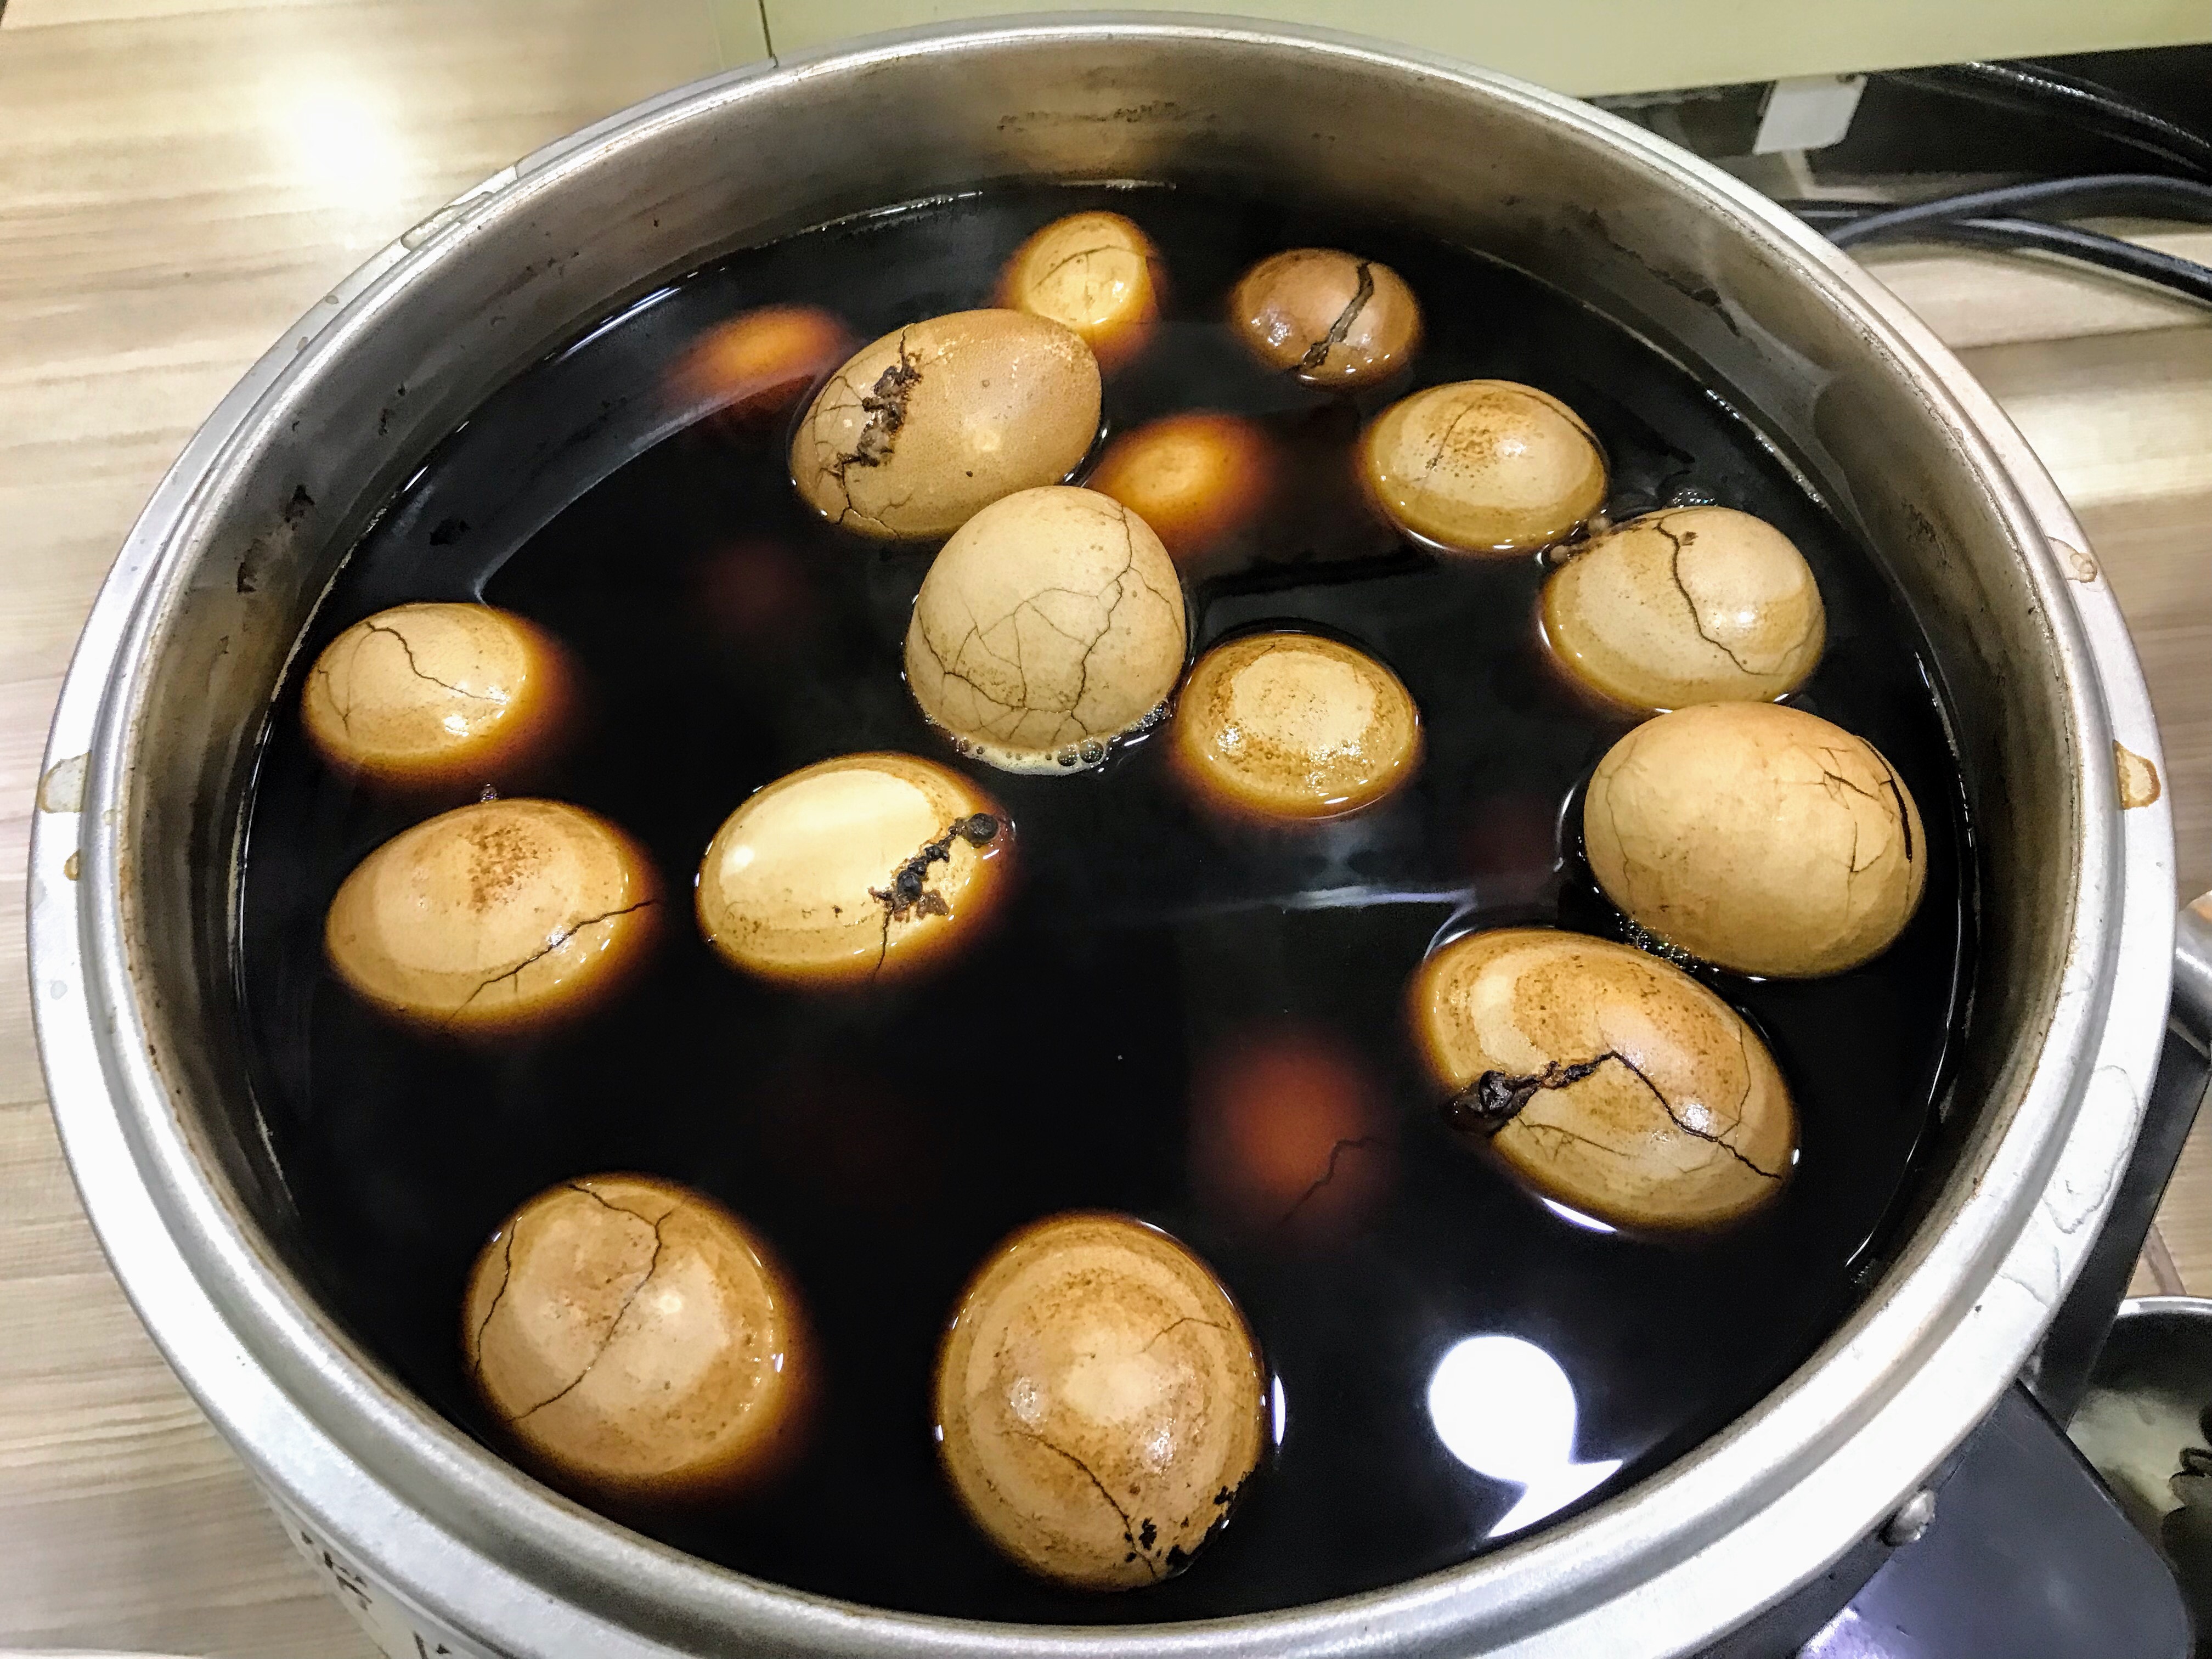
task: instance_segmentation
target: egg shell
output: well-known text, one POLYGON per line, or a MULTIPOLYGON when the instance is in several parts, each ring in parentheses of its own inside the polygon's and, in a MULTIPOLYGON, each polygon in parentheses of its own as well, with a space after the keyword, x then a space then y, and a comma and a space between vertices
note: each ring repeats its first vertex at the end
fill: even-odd
POLYGON ((465 1294, 460 1326, 465 1369, 480 1399, 530 1465, 580 1496, 651 1507, 726 1500, 769 1481, 793 1462, 809 1422, 814 1385, 812 1353, 798 1297, 765 1245, 737 1218, 704 1194, 655 1177, 617 1174, 586 1176, 543 1191, 508 1217, 477 1259, 465 1294))
POLYGON ((731 965, 769 982, 817 987, 887 982, 924 970, 978 938, 1004 896, 1009 877, 1012 830, 1002 808, 963 775, 933 763, 894 751, 843 756, 786 775, 751 795, 719 829, 702 860, 695 904, 702 933, 731 965), (902 869, 910 876, 911 895, 899 892, 902 869))
POLYGON ((1514 556, 1549 546, 1571 536, 1604 504, 1607 485, 1607 466, 1597 440, 1572 409, 1535 387, 1500 380, 1469 380, 1430 387, 1395 403, 1373 422, 1361 440, 1359 461, 1363 479, 1376 506, 1401 529, 1444 551, 1514 556))
POLYGON ((1262 818, 1313 819, 1338 817, 1374 804, 1406 786, 1418 771, 1423 740, 1418 709, 1406 688, 1384 665, 1349 645, 1310 633, 1273 631, 1243 635, 1212 648, 1193 668, 1179 696, 1169 739, 1176 774, 1200 799, 1233 814, 1262 818))
POLYGON ((1123 216, 1102 210, 1066 216, 1037 230, 1011 256, 1002 271, 997 298, 1000 306, 1048 319, 1073 331, 1090 345, 1103 368, 1109 370, 1127 362, 1145 347, 1158 314, 1164 271, 1158 251, 1139 226, 1123 216))
POLYGON ((1547 928, 1515 928, 1468 934, 1433 951, 1414 975, 1410 996, 1416 1040, 1439 1086, 1454 1093, 1445 1121, 1480 1139, 1538 1192, 1614 1226, 1658 1231, 1717 1227, 1772 1201, 1794 1168, 1798 1129, 1785 1083, 1764 1044, 1738 1012, 1676 967, 1630 946, 1547 928))
POLYGON ((1410 362, 1419 343, 1422 327, 1419 304, 1401 278, 1387 265, 1339 249, 1297 248, 1274 254, 1254 265, 1236 284, 1228 304, 1231 325, 1260 361, 1316 386, 1349 392, 1386 379, 1410 362))
POLYGON ((1927 878, 1927 838, 1912 795, 1890 763, 1866 741, 1808 712, 1777 704, 1715 702, 1660 715, 1630 731, 1603 758, 1589 784, 1583 814, 1585 849, 1593 872, 1609 898, 1652 935, 1701 959, 1746 973, 1809 978, 1843 971, 1884 951, 1916 912, 1927 878))
POLYGON ((1176 572, 1162 543, 1141 519, 1109 497, 1083 489, 1053 487, 1019 492, 977 514, 938 554, 920 587, 906 638, 904 660, 908 685, 923 713, 967 752, 1007 770, 1048 773, 1097 765, 1114 740, 1157 719, 1180 676, 1188 649, 1185 603, 1176 572))
POLYGON ((1092 446, 1099 425, 1101 388, 1097 362, 1079 337, 1056 322, 1020 312, 993 308, 953 313, 906 325, 869 344, 833 373, 802 416, 792 441, 791 470, 799 493, 817 514, 841 527, 876 538, 929 539, 950 535, 981 508, 1018 490, 1060 482, 1073 473, 1092 446))
POLYGON ((1242 1315, 1208 1266, 1169 1235, 1128 1217, 1079 1212, 1040 1221, 1002 1243, 981 1267, 960 1298, 939 1354, 934 1402, 941 1463, 957 1498, 986 1537, 1024 1569, 1069 1586, 1101 1591, 1140 1588, 1180 1572, 1226 1517, 1267 1443, 1266 1370, 1242 1315))
POLYGON ((325 762, 338 770, 400 787, 507 783, 545 759, 570 732, 574 705, 574 675, 563 650, 550 635, 514 613, 472 603, 415 603, 386 609, 349 626, 323 648, 304 679, 301 708, 306 735, 325 762))
POLYGON ((596 815, 562 802, 518 797, 465 805, 412 827, 376 848, 346 878, 330 905, 324 933, 327 958, 341 979, 361 998, 401 1023, 448 1034, 495 1036, 550 1025, 585 1012, 629 981, 658 938, 661 917, 659 881, 647 857, 618 828, 596 815))
POLYGON ((1256 522, 1265 512, 1278 482, 1279 465, 1273 445, 1255 422, 1208 410, 1170 415, 1116 436, 1109 445, 1084 484, 1122 503, 1153 529, 1178 565, 1196 562, 1256 522))
POLYGON ((1665 510, 1632 519, 1580 545, 1545 584, 1541 604, 1546 637, 1569 674, 1601 696, 1625 707, 1656 711, 1717 701, 1771 701, 1799 688, 1817 665, 1826 640, 1825 612, 1816 580, 1800 552, 1783 533, 1753 515, 1718 506, 1665 510))

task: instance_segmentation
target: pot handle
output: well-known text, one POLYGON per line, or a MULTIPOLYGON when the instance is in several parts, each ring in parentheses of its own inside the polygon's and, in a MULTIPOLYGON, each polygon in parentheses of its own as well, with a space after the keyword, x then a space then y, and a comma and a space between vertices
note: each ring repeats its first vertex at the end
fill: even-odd
POLYGON ((2167 1032, 2142 1121, 2106 1223, 2034 1356, 2022 1372, 2022 1381, 2046 1412, 2063 1424, 2077 1407, 2130 1279, 2164 1191, 2212 1079, 2212 892, 2181 908, 2178 920, 2167 1032))

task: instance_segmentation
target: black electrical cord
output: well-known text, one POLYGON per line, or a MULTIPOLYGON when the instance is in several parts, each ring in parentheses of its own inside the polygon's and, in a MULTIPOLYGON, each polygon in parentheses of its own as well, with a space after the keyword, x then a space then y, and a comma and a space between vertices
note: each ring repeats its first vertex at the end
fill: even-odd
POLYGON ((2130 214, 2212 223, 2212 184, 2150 174, 2106 174, 1998 187, 1884 209, 1861 216, 1831 234, 1838 245, 1891 236, 1936 222, 2002 217, 2080 216, 2130 214))
POLYGON ((2212 141, 2164 118, 2136 107, 2101 85, 2031 64, 1969 63, 1888 72, 1885 78, 1897 84, 1918 88, 2046 118, 2056 115, 2086 131, 2202 176, 2212 177, 2212 141))
MULTIPOLYGON (((2065 200, 2064 186, 2082 185, 2081 198, 2109 200, 2110 179, 2053 181, 2057 188, 2033 185, 1942 198, 1901 209, 1887 203, 1860 201, 1802 201, 1780 204, 1839 246, 1869 240, 1908 239, 2049 253, 2130 276, 2212 307, 2212 267, 2092 231, 2033 219, 1990 216, 1990 198, 2021 199, 2021 192, 2044 191, 2028 201, 2065 200)), ((2182 204, 2193 210, 2172 216, 2212 217, 2212 187, 2192 186, 2182 204)), ((2188 181, 2160 180, 2167 185, 2188 181)))

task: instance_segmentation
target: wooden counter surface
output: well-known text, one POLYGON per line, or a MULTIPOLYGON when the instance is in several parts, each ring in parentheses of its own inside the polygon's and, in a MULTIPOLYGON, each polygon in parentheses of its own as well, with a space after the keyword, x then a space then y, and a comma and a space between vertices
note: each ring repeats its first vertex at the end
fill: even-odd
MULTIPOLYGON (((242 1472, 159 1359, 104 1265, 61 1161, 41 1091, 23 963, 22 871, 33 790, 50 710, 76 632, 112 554, 165 466, 242 369, 341 276, 430 210, 526 150, 650 93, 757 54, 749 4, 589 0, 360 0, 222 5, 210 0, 9 0, 0 17, 0 1647, 125 1649, 283 1659, 371 1659, 366 1639, 295 1559, 242 1472)), ((2016 260, 1908 253, 1881 256, 1883 275, 1954 344, 2013 415, 2075 505, 2134 627, 2162 720, 2185 896, 2212 885, 2212 313, 2016 260)), ((2201 1127, 2160 1225, 2191 1288, 2212 1294, 2212 1145, 2201 1127)), ((2151 235, 2159 245, 2212 258, 2212 231, 2151 235)))

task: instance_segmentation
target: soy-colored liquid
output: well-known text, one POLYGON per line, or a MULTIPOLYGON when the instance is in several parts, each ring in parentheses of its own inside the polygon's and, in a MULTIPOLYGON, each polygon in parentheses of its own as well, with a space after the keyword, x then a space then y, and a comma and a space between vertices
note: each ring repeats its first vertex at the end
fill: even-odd
POLYGON ((483 1050, 400 1035, 356 1005, 321 963, 322 913, 353 864, 428 808, 386 802, 335 781, 305 747, 289 686, 268 730, 242 891, 239 968, 266 1122, 323 1297, 364 1343, 453 1420, 499 1444, 461 1374, 456 1314, 472 1256, 508 1211, 548 1183, 599 1170, 644 1170, 703 1188, 765 1234, 791 1270, 820 1333, 824 1395, 811 1454, 775 1492, 658 1531, 672 1543, 772 1581, 889 1607, 1017 1620, 1169 1620, 1282 1607, 1379 1586, 1467 1559, 1514 1528, 1616 1490, 1717 1430, 1802 1360, 1851 1304, 1913 1164, 1967 981, 1972 921, 1956 766, 1917 631, 1870 561, 1745 418, 1655 350, 1537 283, 1472 253, 1391 231, 1176 190, 996 189, 830 227, 738 255, 644 301, 510 383, 439 450, 364 538, 313 624, 301 660, 361 616, 402 600, 483 598, 550 629, 585 667, 592 725, 544 792, 605 813, 650 849, 672 892, 671 937, 647 979, 585 1026, 483 1050), (1622 937, 1578 854, 1578 787, 1626 723, 1597 712, 1548 665, 1534 623, 1540 562, 1439 559, 1408 547, 1359 501, 1350 454, 1360 423, 1412 386, 1483 375, 1533 382, 1579 410, 1610 454, 1614 518, 1686 497, 1719 501, 1771 520, 1811 561, 1829 611, 1827 655, 1797 702, 1869 738, 1898 767, 1924 811, 1929 878, 1917 920, 1874 964, 1816 983, 1703 975, 1765 1033, 1802 1114, 1802 1163, 1777 1204, 1721 1237, 1661 1243, 1596 1231, 1544 1206, 1443 1126, 1407 1034, 1403 988, 1440 933, 1533 921, 1622 937), (1394 668, 1423 711, 1428 753, 1412 787, 1351 819, 1265 833, 1217 826, 1178 793, 1156 734, 1081 775, 1018 778, 958 758, 919 716, 900 678, 901 640, 933 547, 874 545, 825 527, 797 502, 784 467, 790 420, 684 426, 671 375, 687 346, 750 306, 798 301, 830 307, 862 341, 905 321, 988 302, 1001 260, 1049 217, 1094 205, 1130 213, 1163 249, 1172 287, 1160 337, 1105 389, 1109 431, 1192 406, 1260 417, 1293 459, 1264 526, 1188 592, 1198 647, 1264 622, 1332 629, 1394 668), (1033 1581, 1001 1560, 966 1522, 938 1472, 928 1420, 933 1353, 962 1282, 1000 1237, 1035 1218, 1079 1206, 1128 1211, 1169 1229, 1213 1264, 1248 1314, 1277 1382, 1279 1443, 1225 1531, 1182 1577, 1140 1593, 1091 1598, 1033 1581), (714 829, 753 789, 803 764, 876 747, 910 750, 975 773, 1018 826, 1019 890, 982 945, 926 983, 825 994, 763 989, 721 964, 690 924, 690 879, 714 829), (1381 1104, 1380 1131, 1340 1150, 1362 1197, 1330 1231, 1226 1215, 1190 1169, 1194 1083, 1261 1042, 1331 1050, 1381 1104), (1410 381, 1339 402, 1252 363, 1219 322, 1227 288, 1258 257, 1307 244, 1343 246, 1392 264, 1421 298, 1428 329, 1410 381))

